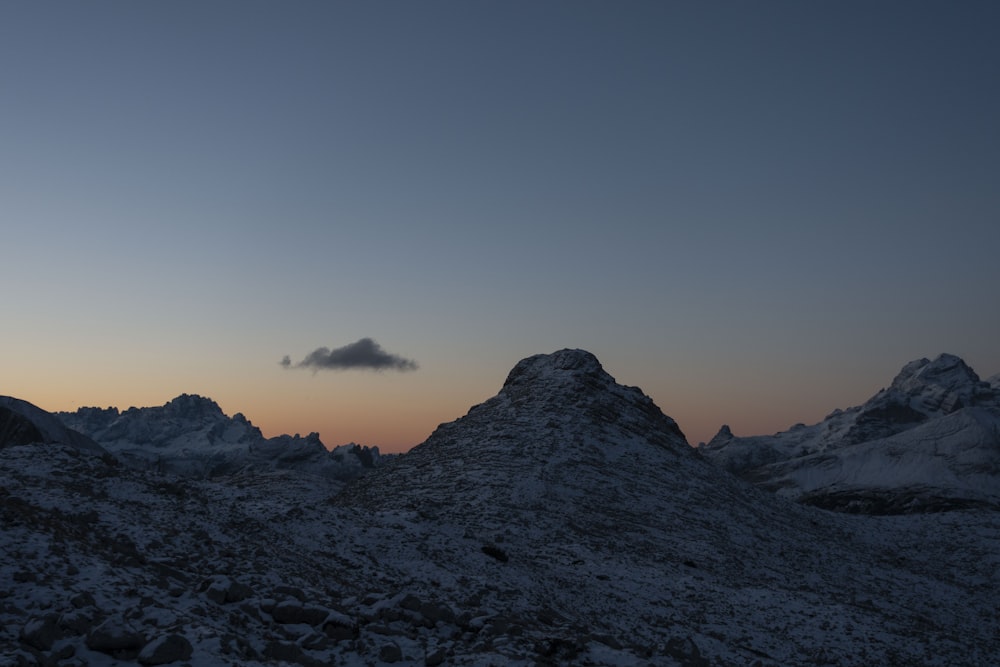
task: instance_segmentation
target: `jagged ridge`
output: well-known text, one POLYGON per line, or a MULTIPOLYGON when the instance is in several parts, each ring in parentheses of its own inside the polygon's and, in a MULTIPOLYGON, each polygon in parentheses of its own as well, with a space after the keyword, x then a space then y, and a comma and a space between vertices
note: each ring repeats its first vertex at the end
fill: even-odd
POLYGON ((228 417, 214 400, 194 394, 183 394, 161 406, 126 409, 84 407, 73 413, 58 413, 64 422, 87 434, 131 466, 190 477, 211 477, 231 474, 244 470, 293 470, 331 480, 347 480, 380 463, 378 448, 349 444, 329 451, 316 433, 268 438, 241 413, 228 417))

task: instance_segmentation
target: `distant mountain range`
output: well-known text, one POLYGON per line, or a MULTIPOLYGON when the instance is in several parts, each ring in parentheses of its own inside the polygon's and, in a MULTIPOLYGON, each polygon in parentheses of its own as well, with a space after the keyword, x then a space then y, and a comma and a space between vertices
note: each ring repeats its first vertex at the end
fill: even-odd
MULTIPOLYGON (((767 490, 809 504, 842 511, 876 513, 930 511, 970 505, 1000 503, 1000 373, 984 382, 958 357, 944 353, 933 360, 923 359, 906 364, 889 386, 859 406, 835 411, 820 423, 809 426, 799 424, 775 435, 737 436, 725 425, 709 443, 698 446, 700 454, 736 475, 767 490)), ((117 409, 86 408, 42 418, 43 411, 9 397, 0 406, 17 403, 43 425, 49 441, 67 427, 131 466, 191 477, 213 477, 247 469, 286 469, 345 482, 382 463, 378 448, 349 444, 328 451, 316 434, 267 438, 240 413, 228 418, 212 399, 184 394, 160 407, 117 409)), ((683 441, 679 428, 658 424, 655 428, 683 441)), ((448 458, 464 461, 459 450, 448 458)))
POLYGON ((980 380, 955 356, 909 363, 890 387, 863 405, 765 439, 736 438, 725 429, 706 447, 690 448, 679 426, 638 388, 620 385, 584 350, 562 350, 519 361, 498 393, 402 456, 380 457, 375 449, 349 445, 328 453, 315 435, 265 439, 241 414, 229 418, 209 399, 184 394, 163 406, 125 410, 88 408, 56 417, 17 399, 0 399, 0 664, 425 665, 862 665, 1000 665, 1000 627, 995 606, 1000 590, 1000 541, 994 461, 997 385, 980 380), (809 504, 884 514, 876 516, 829 512, 809 504))
POLYGON ((1000 388, 997 375, 984 382, 958 357, 944 353, 933 360, 923 359, 906 364, 888 387, 857 407, 835 411, 811 427, 799 424, 786 431, 769 436, 736 437, 725 425, 710 442, 699 447, 699 451, 707 458, 760 487, 800 501, 830 509, 874 513, 929 511, 981 504, 1000 505, 1000 388))
POLYGON ((123 412, 113 407, 104 409, 88 407, 54 414, 62 423, 94 440, 129 466, 189 477, 208 478, 249 470, 273 469, 298 471, 304 474, 346 481, 381 463, 379 448, 350 444, 328 450, 315 432, 304 437, 284 435, 268 438, 240 413, 228 418, 213 400, 196 395, 184 394, 159 407, 130 408, 123 412))

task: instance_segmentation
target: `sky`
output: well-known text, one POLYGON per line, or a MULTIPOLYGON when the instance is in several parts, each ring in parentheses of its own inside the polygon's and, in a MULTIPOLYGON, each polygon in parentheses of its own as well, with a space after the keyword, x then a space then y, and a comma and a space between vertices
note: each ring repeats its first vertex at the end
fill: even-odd
POLYGON ((1000 4, 992 2, 576 2, 221 2, 93 2, 0 2, 0 391, 50 410, 161 405, 181 393, 208 395, 229 415, 241 412, 268 435, 317 432, 330 448, 350 441, 402 452, 495 394, 518 359, 567 347, 591 350, 619 383, 642 387, 696 445, 728 423, 737 435, 772 433, 862 402, 890 382, 905 362, 946 352, 962 356, 984 379, 1000 370, 1000 4))

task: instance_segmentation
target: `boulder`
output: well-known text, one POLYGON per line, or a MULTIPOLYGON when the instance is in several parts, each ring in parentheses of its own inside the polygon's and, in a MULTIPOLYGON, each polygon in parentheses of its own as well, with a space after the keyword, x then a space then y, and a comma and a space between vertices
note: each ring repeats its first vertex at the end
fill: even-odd
POLYGON ((88 633, 94 626, 99 613, 94 607, 89 608, 79 608, 70 610, 62 614, 59 620, 59 627, 66 633, 72 635, 82 635, 88 633))
POLYGON ((393 663, 400 661, 403 657, 401 648, 395 643, 388 643, 380 646, 379 659, 384 662, 393 663))
POLYGON ((84 591, 73 596, 70 600, 71 605, 76 609, 80 609, 84 607, 93 606, 96 604, 95 598, 91 593, 84 591))
POLYGON ((311 657, 298 645, 294 643, 281 641, 270 641, 264 650, 264 659, 271 661, 277 661, 294 663, 308 667, 325 667, 326 663, 311 657))
POLYGON ((428 667, 436 667, 439 665, 443 664, 447 656, 445 649, 441 647, 437 647, 428 651, 425 658, 425 665, 428 667))
POLYGON ((316 605, 306 605, 294 600, 286 600, 275 605, 271 612, 275 622, 283 624, 306 624, 315 626, 324 622, 330 614, 330 609, 316 605))
POLYGON ((406 594, 398 603, 400 608, 411 611, 420 611, 422 604, 423 604, 420 598, 412 594, 406 594))
POLYGON ((452 623, 456 622, 456 616, 451 607, 444 603, 426 602, 419 607, 419 613, 433 625, 439 622, 452 623))
POLYGON ((104 653, 120 659, 130 659, 135 657, 146 643, 143 635, 137 631, 119 615, 115 615, 107 619, 88 634, 86 640, 86 646, 92 650, 104 653))
POLYGON ((29 620, 22 628, 21 633, 21 638, 25 643, 34 648, 41 651, 47 651, 51 649, 53 644, 59 637, 59 633, 55 617, 51 615, 46 616, 29 620))
POLYGON ((301 602, 306 601, 306 596, 304 592, 301 588, 284 585, 279 585, 274 588, 274 597, 279 599, 287 597, 295 598, 301 602))
POLYGON ((225 576, 217 576, 208 580, 202 584, 202 589, 207 597, 218 604, 223 604, 239 602, 245 600, 253 595, 253 591, 249 586, 233 580, 225 576))
POLYGON ((359 635, 359 630, 356 623, 350 618, 345 615, 335 612, 331 612, 328 616, 323 624, 322 629, 325 635, 330 639, 334 641, 345 641, 356 639, 359 635))
POLYGON ((138 662, 143 665, 161 665, 190 659, 193 649, 191 644, 184 635, 174 634, 169 634, 156 638, 143 648, 138 657, 138 662))
POLYGON ((688 637, 684 638, 678 637, 674 637, 667 642, 665 648, 665 653, 684 667, 706 667, 710 664, 708 659, 702 656, 699 648, 692 638, 688 637))

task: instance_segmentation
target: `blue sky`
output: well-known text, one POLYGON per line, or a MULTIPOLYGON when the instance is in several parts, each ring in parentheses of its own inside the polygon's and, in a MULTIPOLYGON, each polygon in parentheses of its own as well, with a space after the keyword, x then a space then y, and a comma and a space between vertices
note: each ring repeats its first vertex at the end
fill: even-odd
POLYGON ((961 355, 984 377, 1000 371, 1000 267, 1000 10, 995 3, 899 2, 520 2, 210 3, 45 2, 0 4, 0 215, 6 252, 0 270, 5 289, 0 391, 57 411, 84 405, 153 405, 184 392, 208 394, 230 413, 242 411, 268 434, 317 430, 329 446, 352 440, 402 450, 496 392, 511 366, 523 356, 570 346, 590 349, 619 381, 644 388, 696 444, 728 421, 737 434, 769 433, 862 401, 888 382, 905 361, 946 351, 961 355), (297 360, 319 347, 338 348, 366 337, 419 364, 417 372, 301 371, 278 364, 285 354, 297 360))

